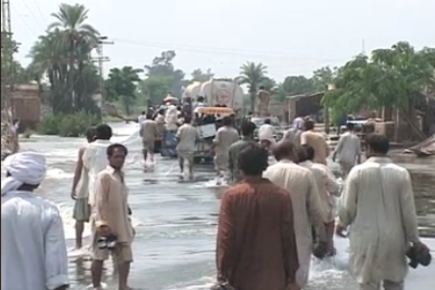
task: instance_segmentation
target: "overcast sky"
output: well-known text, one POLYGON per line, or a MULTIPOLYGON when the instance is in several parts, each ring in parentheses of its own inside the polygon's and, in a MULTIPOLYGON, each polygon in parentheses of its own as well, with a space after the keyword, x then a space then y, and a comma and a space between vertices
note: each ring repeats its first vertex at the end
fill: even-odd
POLYGON ((129 65, 141 68, 163 50, 174 49, 177 53, 175 65, 188 73, 197 68, 211 68, 217 77, 232 77, 237 75, 241 64, 247 61, 261 62, 267 66, 269 75, 279 80, 289 75, 309 75, 317 68, 328 65, 333 66, 340 65, 356 54, 382 47, 388 47, 400 40, 408 41, 417 48, 428 46, 435 47, 435 0, 227 0, 72 0, 11 0, 12 27, 16 40, 21 43, 19 59, 25 66, 30 61, 26 56, 38 35, 43 34, 47 25, 55 20, 50 14, 57 11, 60 2, 73 4, 82 2, 89 10, 89 23, 116 43, 105 48, 105 53, 110 59, 105 68, 129 65))

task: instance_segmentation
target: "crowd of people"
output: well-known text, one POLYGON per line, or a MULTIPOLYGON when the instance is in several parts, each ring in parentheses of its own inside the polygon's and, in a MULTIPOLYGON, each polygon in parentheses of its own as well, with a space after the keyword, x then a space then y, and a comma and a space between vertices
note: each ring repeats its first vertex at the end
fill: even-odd
POLYGON ((217 257, 218 279, 215 289, 231 289, 254 290, 258 289, 295 290, 305 289, 308 282, 312 254, 319 259, 336 254, 333 242, 333 234, 350 239, 349 268, 361 290, 379 290, 382 283, 384 290, 403 290, 408 267, 407 257, 427 266, 431 259, 429 249, 419 239, 416 213, 411 180, 407 170, 395 164, 387 157, 389 150, 389 140, 383 135, 371 135, 366 138, 366 161, 361 164, 361 141, 355 133, 353 123, 346 124, 348 131, 341 136, 333 155, 334 160, 338 156, 345 184, 341 190, 333 175, 326 165, 329 149, 322 133, 314 131, 313 121, 306 120, 301 124, 297 122, 272 149, 277 163, 268 166, 268 150, 252 140, 253 125, 248 123, 242 126, 243 139, 230 147, 230 164, 236 160, 238 165, 232 175, 238 183, 227 190, 222 197, 219 218, 217 242, 217 257), (334 201, 339 195, 338 207, 334 201), (418 258, 409 252, 418 252, 418 258), (338 224, 334 223, 338 213, 338 224))
MULTIPOLYGON (((218 172, 227 171, 231 185, 222 195, 217 232, 216 252, 218 280, 213 289, 260 290, 302 290, 308 283, 312 255, 320 259, 335 254, 333 234, 350 238, 349 268, 362 290, 378 290, 382 282, 385 290, 403 290, 407 267, 406 253, 410 247, 426 262, 430 251, 419 239, 411 179, 407 170, 395 164, 388 158, 389 142, 385 136, 373 135, 366 139, 366 161, 361 163, 361 145, 350 123, 347 132, 341 136, 332 158, 339 160, 345 180, 342 190, 327 165, 329 150, 324 135, 314 130, 314 124, 311 120, 295 121, 294 127, 284 134, 284 138, 269 148, 254 140, 255 123, 245 121, 241 126, 241 139, 230 118, 225 118, 214 139, 215 163, 218 172), (273 151, 276 163, 269 165, 269 149, 273 151), (338 206, 334 201, 339 196, 338 206)), ((5 290, 60 290, 68 288, 66 245, 61 217, 56 206, 32 194, 44 179, 46 168, 44 155, 34 152, 20 152, 8 157, 4 164, 8 176, 2 183, 2 270, 1 288, 5 290)), ((102 124, 87 131, 87 145, 79 149, 71 196, 75 201, 73 217, 76 221, 76 247, 81 249, 84 224, 89 222, 92 229, 91 251, 92 259, 92 281, 94 289, 101 289, 101 279, 104 262, 112 255, 118 274, 119 290, 131 289, 127 283, 131 264, 133 260, 132 243, 135 235, 130 218, 132 213, 128 201, 128 190, 123 167, 128 151, 125 146, 111 142, 112 130, 110 126, 102 124)), ((193 148, 198 137, 197 131, 190 123, 190 119, 185 117, 183 125, 178 128, 176 134, 181 173, 186 159, 189 165, 189 175, 193 175, 193 148)), ((157 135, 159 123, 147 114, 141 124, 145 158, 154 152, 152 141, 157 135)))

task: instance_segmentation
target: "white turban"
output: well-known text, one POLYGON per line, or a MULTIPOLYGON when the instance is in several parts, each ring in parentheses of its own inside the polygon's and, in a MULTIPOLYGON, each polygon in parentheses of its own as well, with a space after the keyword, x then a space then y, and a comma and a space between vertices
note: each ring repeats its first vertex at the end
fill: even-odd
POLYGON ((5 180, 1 182, 1 196, 11 191, 17 190, 21 186, 24 184, 37 185, 41 183, 44 180, 46 171, 46 161, 44 155, 36 152, 22 152, 11 155, 6 158, 4 162, 4 166, 6 170, 10 175, 5 180))

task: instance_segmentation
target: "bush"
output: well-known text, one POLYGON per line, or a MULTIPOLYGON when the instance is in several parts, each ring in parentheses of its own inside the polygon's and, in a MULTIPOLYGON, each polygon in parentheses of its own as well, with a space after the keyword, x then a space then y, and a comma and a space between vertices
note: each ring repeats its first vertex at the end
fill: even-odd
POLYGON ((48 115, 43 118, 38 128, 38 133, 45 135, 56 135, 64 137, 78 137, 84 135, 86 131, 90 126, 94 126, 98 124, 100 120, 99 120, 98 116, 90 114, 84 112, 80 112, 75 114, 61 115, 48 115))
POLYGON ((31 129, 27 129, 23 132, 22 136, 27 139, 31 137, 31 135, 35 134, 34 133, 31 129))

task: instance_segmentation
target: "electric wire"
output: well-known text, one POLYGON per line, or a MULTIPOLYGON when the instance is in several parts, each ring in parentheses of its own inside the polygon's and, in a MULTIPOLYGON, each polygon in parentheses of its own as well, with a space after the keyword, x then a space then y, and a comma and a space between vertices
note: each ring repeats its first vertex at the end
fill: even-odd
POLYGON ((38 19, 34 14, 28 5, 26 1, 27 0, 22 0, 20 1, 24 3, 24 5, 28 11, 29 13, 36 22, 40 27, 40 28, 44 30, 44 26, 42 25, 38 19))

